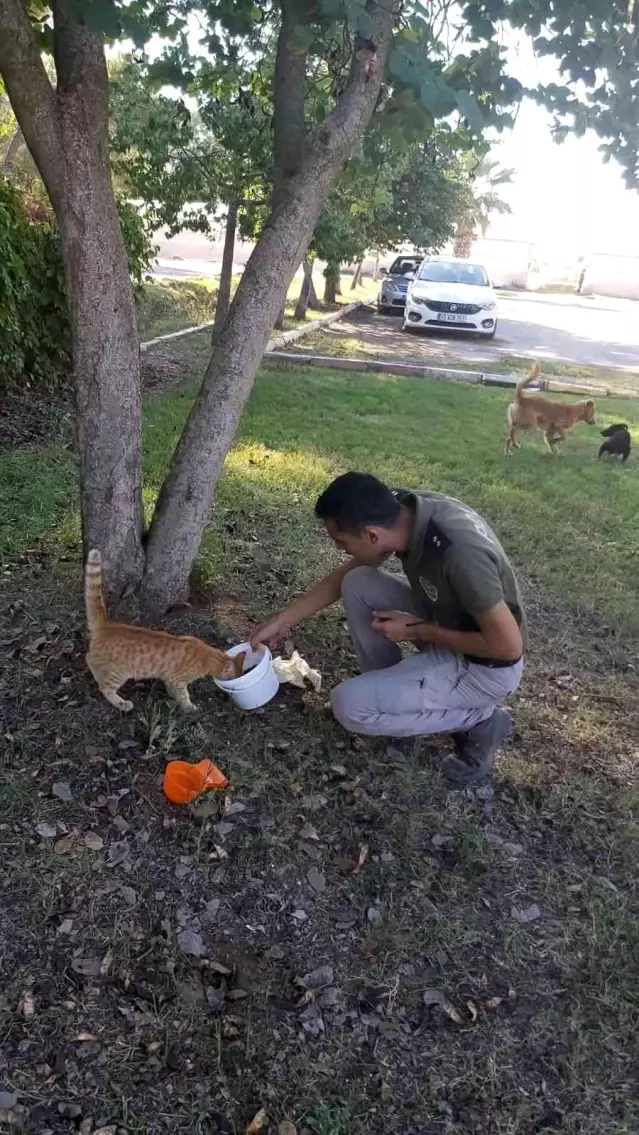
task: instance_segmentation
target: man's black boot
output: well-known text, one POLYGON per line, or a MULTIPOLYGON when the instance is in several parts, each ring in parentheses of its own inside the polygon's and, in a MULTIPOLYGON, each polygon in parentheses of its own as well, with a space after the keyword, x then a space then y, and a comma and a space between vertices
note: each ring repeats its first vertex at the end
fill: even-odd
POLYGON ((446 759, 443 764, 443 772, 450 781, 462 787, 480 784, 491 778, 495 757, 502 743, 513 734, 513 722, 511 716, 502 707, 497 707, 491 716, 467 732, 454 734, 453 738, 457 755, 446 759))

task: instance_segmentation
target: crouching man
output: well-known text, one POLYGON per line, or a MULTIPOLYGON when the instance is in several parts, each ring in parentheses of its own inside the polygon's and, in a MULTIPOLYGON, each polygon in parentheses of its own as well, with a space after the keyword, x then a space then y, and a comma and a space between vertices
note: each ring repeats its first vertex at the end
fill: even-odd
POLYGON ((476 784, 490 777, 498 747, 512 732, 512 718, 502 707, 502 701, 518 687, 522 675, 525 638, 525 616, 515 573, 498 539, 484 519, 459 501, 436 492, 391 489, 369 473, 349 472, 335 479, 320 496, 314 509, 337 547, 350 559, 309 591, 256 629, 252 641, 273 644, 298 623, 342 599, 361 674, 343 682, 331 692, 333 713, 344 728, 354 733, 406 739, 448 731, 453 737, 456 753, 445 761, 444 770, 449 779, 460 786, 476 784), (393 555, 398 558, 403 575, 381 570, 381 565, 393 555), (417 649, 403 658, 399 643, 412 643, 417 649))

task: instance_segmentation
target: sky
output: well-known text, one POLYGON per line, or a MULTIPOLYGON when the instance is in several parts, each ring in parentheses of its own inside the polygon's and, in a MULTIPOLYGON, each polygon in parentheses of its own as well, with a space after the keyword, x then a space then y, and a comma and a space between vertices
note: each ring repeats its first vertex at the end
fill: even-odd
MULTIPOLYGON (((552 247, 559 255, 574 256, 603 253, 639 256, 639 193, 625 188, 619 166, 613 161, 606 165, 597 149, 599 139, 592 132, 582 138, 570 137, 559 146, 552 140, 550 129, 552 121, 547 111, 526 99, 520 108, 514 129, 506 135, 491 156, 507 167, 514 167, 514 184, 501 187, 500 193, 513 209, 512 216, 495 218, 487 236, 527 240, 539 245, 552 247)), ((536 59, 530 41, 522 36, 514 36, 507 44, 510 69, 526 85, 559 80, 555 62, 547 58, 536 59)))

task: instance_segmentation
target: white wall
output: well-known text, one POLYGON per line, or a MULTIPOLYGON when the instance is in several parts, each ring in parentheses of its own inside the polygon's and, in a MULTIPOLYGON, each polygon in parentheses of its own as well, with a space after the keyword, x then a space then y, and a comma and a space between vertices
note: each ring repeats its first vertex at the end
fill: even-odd
POLYGON ((639 257, 625 256, 614 256, 606 254, 593 254, 588 261, 582 287, 582 293, 605 295, 616 297, 639 300, 639 257))

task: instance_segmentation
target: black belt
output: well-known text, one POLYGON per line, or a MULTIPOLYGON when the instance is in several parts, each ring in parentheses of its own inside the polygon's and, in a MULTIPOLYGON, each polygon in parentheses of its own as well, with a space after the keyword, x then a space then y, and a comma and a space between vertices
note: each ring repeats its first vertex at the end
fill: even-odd
POLYGON ((507 668, 516 665, 521 659, 522 655, 517 659, 508 661, 488 658, 484 658, 468 654, 464 654, 464 658, 470 663, 490 668, 507 668))

